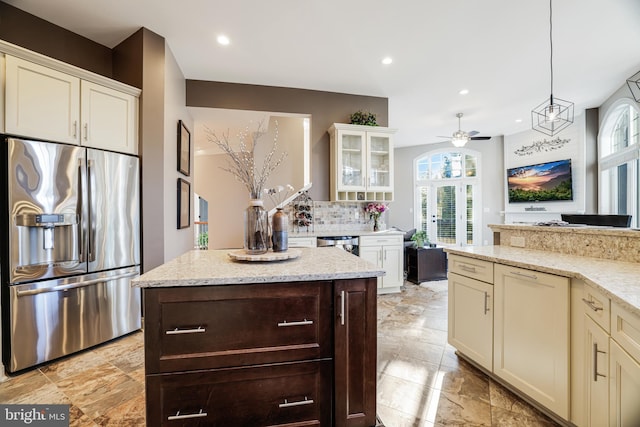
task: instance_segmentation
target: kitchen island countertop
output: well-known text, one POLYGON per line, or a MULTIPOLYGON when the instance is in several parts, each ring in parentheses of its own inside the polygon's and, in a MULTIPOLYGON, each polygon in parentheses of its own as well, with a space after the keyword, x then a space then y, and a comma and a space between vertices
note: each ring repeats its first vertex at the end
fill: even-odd
POLYGON ((296 248, 300 253, 299 257, 287 260, 268 262, 234 261, 228 254, 233 249, 215 250, 192 250, 145 273, 132 281, 132 286, 145 288, 153 287, 200 286, 281 282, 347 279, 384 276, 384 271, 361 258, 336 247, 324 247, 322 248, 296 248))

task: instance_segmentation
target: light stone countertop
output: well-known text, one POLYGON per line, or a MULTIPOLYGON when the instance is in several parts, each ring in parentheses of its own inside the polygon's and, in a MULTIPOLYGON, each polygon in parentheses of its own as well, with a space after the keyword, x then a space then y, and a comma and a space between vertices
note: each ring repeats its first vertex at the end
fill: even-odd
POLYGON ((538 250, 503 246, 475 246, 477 247, 453 248, 448 248, 444 250, 451 254, 465 256, 498 263, 567 277, 580 279, 600 290, 615 302, 640 317, 640 263, 624 262, 538 250))
POLYGON ((383 276, 385 271, 359 257, 335 247, 324 247, 322 248, 295 248, 301 253, 299 257, 287 260, 270 262, 235 261, 227 254, 237 249, 213 250, 196 250, 190 251, 132 280, 132 286, 145 288, 152 287, 197 286, 304 281, 362 278, 383 276))

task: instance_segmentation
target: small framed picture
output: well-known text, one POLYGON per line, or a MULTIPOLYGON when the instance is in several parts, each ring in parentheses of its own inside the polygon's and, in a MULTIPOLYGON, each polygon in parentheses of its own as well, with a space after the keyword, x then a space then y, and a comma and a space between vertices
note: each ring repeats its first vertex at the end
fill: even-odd
POLYGON ((178 124, 177 139, 177 170, 186 176, 190 176, 190 151, 191 146, 190 142, 190 133, 183 121, 179 120, 178 124))
POLYGON ((189 228, 190 224, 190 183, 182 178, 178 178, 177 183, 177 229, 189 228))

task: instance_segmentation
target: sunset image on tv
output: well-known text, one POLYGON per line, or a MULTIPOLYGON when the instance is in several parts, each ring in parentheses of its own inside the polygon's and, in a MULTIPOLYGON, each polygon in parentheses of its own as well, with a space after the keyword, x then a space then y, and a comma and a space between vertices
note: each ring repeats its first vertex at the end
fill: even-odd
POLYGON ((558 161, 507 169, 507 175, 509 202, 555 201, 560 200, 572 200, 572 184, 571 161, 567 159, 558 161))

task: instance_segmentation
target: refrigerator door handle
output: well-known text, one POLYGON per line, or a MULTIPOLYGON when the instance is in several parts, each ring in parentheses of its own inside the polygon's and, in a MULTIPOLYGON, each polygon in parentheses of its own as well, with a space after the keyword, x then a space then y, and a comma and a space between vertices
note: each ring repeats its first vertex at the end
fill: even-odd
POLYGON ((84 163, 82 158, 78 158, 78 178, 77 187, 78 194, 77 196, 78 200, 77 209, 76 209, 79 219, 77 226, 78 228, 78 240, 79 262, 82 263, 86 261, 85 256, 85 234, 83 210, 84 201, 83 184, 83 175, 84 163))
POLYGON ((19 290, 15 293, 18 297, 35 295, 45 293, 61 291, 84 287, 98 283, 111 281, 136 276, 140 273, 136 272, 131 272, 118 275, 87 280, 81 282, 61 285, 44 288, 25 290, 19 290))
POLYGON ((92 194, 95 188, 95 184, 93 181, 93 171, 94 161, 91 159, 87 159, 87 183, 88 190, 87 194, 88 202, 88 224, 89 234, 88 257, 88 262, 94 262, 96 259, 96 241, 96 220, 94 217, 95 213, 93 207, 93 199, 92 194))

